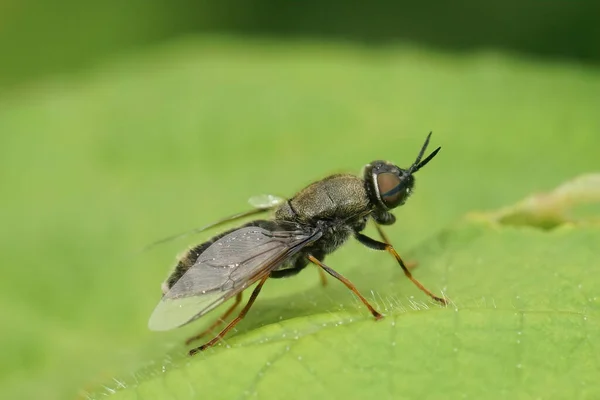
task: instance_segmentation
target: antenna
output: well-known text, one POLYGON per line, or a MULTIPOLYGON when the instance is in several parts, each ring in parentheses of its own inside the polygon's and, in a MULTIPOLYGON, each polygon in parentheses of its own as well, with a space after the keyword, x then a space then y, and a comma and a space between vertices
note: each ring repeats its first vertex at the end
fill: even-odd
POLYGON ((435 150, 428 156, 422 161, 421 160, 425 151, 428 146, 432 132, 430 132, 427 137, 425 142, 422 147, 415 161, 409 169, 407 173, 411 174, 416 172, 428 163, 439 151, 442 147, 439 147, 435 150))

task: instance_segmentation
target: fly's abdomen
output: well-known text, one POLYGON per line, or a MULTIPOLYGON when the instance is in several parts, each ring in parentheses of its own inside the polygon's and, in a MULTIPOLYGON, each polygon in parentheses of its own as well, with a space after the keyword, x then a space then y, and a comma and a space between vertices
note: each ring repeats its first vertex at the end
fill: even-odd
MULTIPOLYGON (((239 229, 241 227, 237 227, 219 234, 211 238, 211 239, 196 246, 187 251, 179 260, 177 264, 162 286, 162 290, 163 294, 170 290, 177 281, 193 266, 204 251, 210 247, 215 242, 221 238, 239 229)), ((273 221, 259 220, 254 220, 242 226, 269 226, 273 224, 273 221)))
POLYGON ((211 239, 188 250, 179 260, 177 264, 169 276, 162 285, 162 291, 165 295, 173 286, 189 269, 196 261, 201 254, 213 243, 220 238, 234 230, 231 230, 216 236, 211 239))

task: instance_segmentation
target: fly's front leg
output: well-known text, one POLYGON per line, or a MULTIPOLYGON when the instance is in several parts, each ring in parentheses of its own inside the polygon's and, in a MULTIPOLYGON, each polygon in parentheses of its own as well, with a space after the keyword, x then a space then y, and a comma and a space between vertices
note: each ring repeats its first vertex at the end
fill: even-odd
POLYGON ((393 255, 403 270, 405 276, 413 282, 418 288, 429 296, 433 299, 439 302, 444 305, 448 304, 447 303, 446 299, 436 296, 432 292, 426 288, 415 278, 414 278, 402 259, 391 244, 383 242, 378 241, 360 233, 355 234, 356 239, 364 245, 370 248, 377 250, 384 250, 388 252, 393 255))
MULTIPOLYGON (((389 239, 387 235, 383 230, 380 224, 376 221, 375 220, 375 225, 378 232, 384 243, 391 246, 390 240, 389 239)), ((416 268, 418 264, 418 262, 414 260, 410 260, 405 263, 405 267, 410 270, 416 268)), ((389 215, 393 216, 393 214, 389 213, 389 215)), ((393 220, 395 223, 395 216, 393 220)))

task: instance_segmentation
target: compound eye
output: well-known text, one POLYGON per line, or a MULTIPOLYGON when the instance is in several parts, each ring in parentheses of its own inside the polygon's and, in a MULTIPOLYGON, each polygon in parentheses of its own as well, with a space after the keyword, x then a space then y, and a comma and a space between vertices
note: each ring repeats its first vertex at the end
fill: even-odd
POLYGON ((400 204, 404 195, 403 191, 400 186, 401 181, 399 176, 396 174, 388 172, 384 172, 377 175, 377 183, 379 191, 380 197, 385 206, 389 208, 394 208, 400 204))

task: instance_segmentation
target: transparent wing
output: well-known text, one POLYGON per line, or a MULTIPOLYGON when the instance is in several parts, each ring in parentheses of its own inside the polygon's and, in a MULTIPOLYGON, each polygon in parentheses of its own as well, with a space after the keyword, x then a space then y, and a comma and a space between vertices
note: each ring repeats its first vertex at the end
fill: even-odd
POLYGON ((276 268, 306 245, 318 239, 321 235, 321 231, 300 229, 290 230, 269 230, 254 226, 247 226, 225 235, 210 246, 200 255, 194 264, 173 286, 162 298, 150 318, 148 327, 152 330, 167 330, 184 325, 200 317, 243 290, 276 268))
POLYGON ((223 218, 207 225, 184 232, 169 236, 151 243, 140 251, 144 252, 149 250, 160 244, 168 242, 173 240, 183 238, 195 234, 200 233, 206 230, 217 227, 223 224, 247 217, 269 211, 283 203, 286 199, 270 194, 265 195, 259 195, 251 197, 247 202, 254 208, 251 210, 239 213, 223 218))
POLYGON ((278 206, 284 203, 286 199, 270 194, 263 195, 259 195, 251 197, 247 202, 253 207, 259 209, 263 209, 267 210, 278 206))

